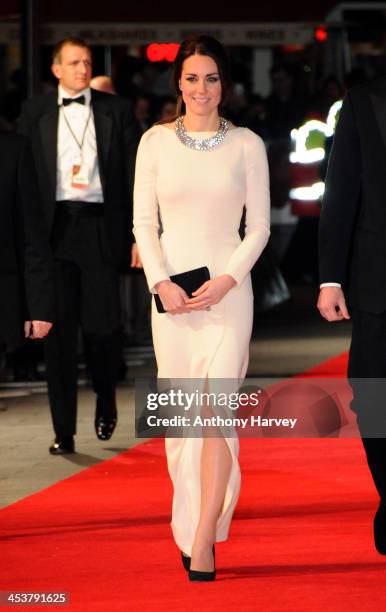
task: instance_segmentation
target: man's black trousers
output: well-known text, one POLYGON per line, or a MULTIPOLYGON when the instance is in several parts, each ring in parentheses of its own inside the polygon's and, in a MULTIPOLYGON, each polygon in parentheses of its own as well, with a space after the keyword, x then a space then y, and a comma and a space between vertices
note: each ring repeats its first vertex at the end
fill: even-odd
MULTIPOLYGON (((55 316, 54 325, 46 340, 46 358, 49 399, 55 433, 58 438, 74 435, 76 431, 77 399, 77 369, 79 338, 79 329, 82 329, 85 358, 95 393, 109 404, 114 397, 121 352, 121 332, 118 272, 109 261, 109 254, 105 237, 102 204, 61 202, 57 205, 52 242, 55 259, 55 316)), ((115 417, 106 413, 107 417, 115 417)))
POLYGON ((357 415, 357 420, 371 473, 382 502, 386 505, 386 313, 376 314, 352 310, 352 340, 350 349, 348 374, 354 397, 351 406, 357 415))

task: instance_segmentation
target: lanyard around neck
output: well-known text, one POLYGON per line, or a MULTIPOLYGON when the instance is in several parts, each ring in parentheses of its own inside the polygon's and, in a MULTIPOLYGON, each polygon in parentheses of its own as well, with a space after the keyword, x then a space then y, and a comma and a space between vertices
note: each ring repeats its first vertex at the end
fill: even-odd
POLYGON ((63 105, 61 105, 61 107, 64 119, 69 130, 80 151, 81 156, 82 155, 84 142, 86 133, 87 131, 91 116, 92 110, 90 105, 89 113, 85 127, 83 131, 82 137, 80 141, 79 141, 70 124, 67 117, 66 118, 66 113, 63 105))

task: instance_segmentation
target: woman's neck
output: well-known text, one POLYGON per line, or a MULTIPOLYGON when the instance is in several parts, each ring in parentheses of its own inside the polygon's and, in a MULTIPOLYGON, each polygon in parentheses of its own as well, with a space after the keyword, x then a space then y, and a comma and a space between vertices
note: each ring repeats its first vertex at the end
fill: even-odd
POLYGON ((210 115, 204 116, 197 115, 187 112, 185 116, 183 121, 186 131, 190 132, 217 131, 220 125, 220 118, 216 110, 216 112, 210 115))

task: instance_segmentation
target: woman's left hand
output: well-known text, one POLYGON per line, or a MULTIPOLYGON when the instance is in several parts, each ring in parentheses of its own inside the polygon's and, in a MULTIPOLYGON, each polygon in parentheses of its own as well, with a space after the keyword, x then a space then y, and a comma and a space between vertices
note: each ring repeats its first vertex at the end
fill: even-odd
POLYGON ((225 274, 209 280, 191 294, 195 297, 189 299, 186 303, 186 307, 190 310, 201 310, 210 309, 210 307, 220 302, 227 293, 231 289, 237 284, 233 277, 227 274, 225 274))

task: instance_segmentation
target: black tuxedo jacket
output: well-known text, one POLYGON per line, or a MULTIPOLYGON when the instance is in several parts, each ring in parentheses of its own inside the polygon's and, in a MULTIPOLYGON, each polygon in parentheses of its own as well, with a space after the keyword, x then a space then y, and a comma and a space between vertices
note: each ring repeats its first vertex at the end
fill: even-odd
POLYGON ((28 319, 53 321, 52 259, 39 196, 33 160, 26 139, 14 134, 0 134, 0 285, 1 289, 0 310, 0 336, 10 350, 23 340, 23 321, 28 319))
MULTIPOLYGON (((105 213, 104 218, 107 239, 108 257, 117 266, 128 256, 128 248, 132 241, 132 197, 136 151, 140 135, 139 127, 133 116, 129 102, 119 97, 91 90, 91 102, 95 125, 99 170, 103 193, 105 213)), ((50 234, 52 229, 55 211, 57 158, 57 138, 59 111, 56 92, 32 98, 24 103, 18 130, 29 138, 35 161, 39 182, 40 192, 44 203, 46 220, 50 234)))
POLYGON ((386 311, 386 77, 351 89, 345 97, 339 118, 327 171, 326 186, 320 221, 319 247, 320 257, 320 282, 339 282, 347 291, 350 305, 365 312, 378 313, 386 311))

